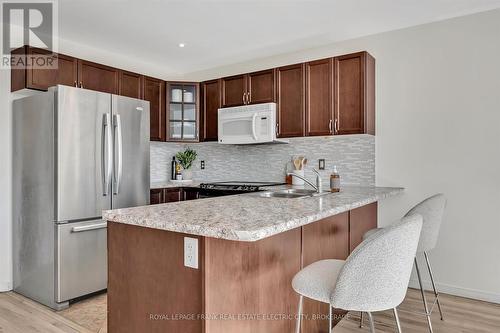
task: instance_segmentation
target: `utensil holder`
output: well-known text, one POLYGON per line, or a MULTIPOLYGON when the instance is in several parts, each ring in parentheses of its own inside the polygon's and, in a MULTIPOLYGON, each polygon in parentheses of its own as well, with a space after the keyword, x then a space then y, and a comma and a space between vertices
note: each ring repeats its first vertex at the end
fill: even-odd
MULTIPOLYGON (((303 185, 305 184, 304 180, 301 179, 297 177, 293 177, 292 175, 292 185, 303 185)), ((304 174, 304 169, 300 170, 293 170, 292 173, 299 175, 303 177, 304 177, 305 173, 304 174)))

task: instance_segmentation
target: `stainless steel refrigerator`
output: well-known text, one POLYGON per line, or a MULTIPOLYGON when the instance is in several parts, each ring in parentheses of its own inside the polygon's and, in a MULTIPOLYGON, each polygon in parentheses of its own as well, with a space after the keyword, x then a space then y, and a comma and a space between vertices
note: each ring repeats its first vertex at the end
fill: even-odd
POLYGON ((150 167, 149 162, 149 102, 115 95, 59 85, 44 93, 13 101, 13 195, 14 290, 28 297, 55 309, 67 308, 69 300, 107 288, 107 243, 106 222, 101 219, 103 210, 144 205, 149 204, 150 167))

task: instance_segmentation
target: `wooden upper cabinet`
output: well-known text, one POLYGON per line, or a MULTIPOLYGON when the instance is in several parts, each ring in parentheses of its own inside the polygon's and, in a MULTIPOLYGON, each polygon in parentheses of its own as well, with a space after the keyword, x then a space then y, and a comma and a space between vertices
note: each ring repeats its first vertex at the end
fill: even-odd
POLYGON ((150 103, 150 140, 155 141, 166 141, 166 130, 165 128, 166 124, 165 115, 166 111, 165 104, 165 82, 158 79, 148 77, 144 77, 143 94, 144 100, 149 101, 150 103))
POLYGON ((333 97, 332 78, 333 74, 332 67, 332 58, 320 60, 306 63, 306 135, 312 136, 323 135, 329 135, 333 134, 333 97))
POLYGON ((202 101, 202 112, 203 124, 202 129, 203 141, 217 141, 218 137, 218 110, 221 106, 220 89, 220 80, 213 80, 202 83, 202 95, 203 93, 202 101))
POLYGON ((76 86, 77 80, 77 59, 61 54, 53 54, 52 52, 42 49, 26 46, 12 52, 13 55, 26 55, 29 57, 43 56, 47 61, 52 61, 57 67, 49 69, 38 68, 16 69, 12 69, 11 87, 11 91, 14 91, 26 88, 40 90, 46 90, 50 87, 58 84, 72 86, 76 86))
POLYGON ((277 107, 278 137, 297 137, 304 136, 305 124, 305 99, 304 64, 297 64, 278 68, 277 67, 276 74, 277 107))
POLYGON ((118 94, 119 80, 119 70, 115 68, 91 62, 83 60, 78 60, 78 80, 79 78, 78 87, 103 92, 114 94, 118 94))
POLYGON ((275 69, 271 69, 247 74, 247 91, 248 95, 247 100, 247 104, 253 104, 275 102, 275 69))
POLYGON ((375 60, 367 51, 334 58, 335 72, 334 77, 335 99, 334 111, 336 123, 336 134, 360 134, 362 133, 375 134, 375 60))
POLYGON ((119 90, 118 94, 124 96, 133 98, 142 99, 143 97, 143 81, 144 77, 140 74, 124 71, 120 71, 119 76, 119 90))
POLYGON ((245 104, 244 100, 247 88, 246 75, 238 75, 236 76, 228 77, 221 79, 222 89, 222 107, 228 107, 239 106, 245 104))

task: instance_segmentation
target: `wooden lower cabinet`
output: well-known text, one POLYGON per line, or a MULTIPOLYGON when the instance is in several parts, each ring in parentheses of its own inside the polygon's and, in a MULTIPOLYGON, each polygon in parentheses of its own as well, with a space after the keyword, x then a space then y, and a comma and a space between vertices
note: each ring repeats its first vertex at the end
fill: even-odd
POLYGON ((164 189, 151 189, 150 192, 150 203, 151 205, 165 203, 164 196, 164 189))
MULTIPOLYGON (((349 233, 364 230, 376 224, 376 203, 343 213, 254 242, 232 241, 208 237, 202 237, 167 231, 109 222, 108 227, 108 332, 133 332, 242 333, 264 332, 269 333, 293 332, 299 297, 293 290, 291 282, 295 274, 308 264, 323 259, 345 259, 358 236, 351 237, 349 233), (185 267, 183 261, 184 237, 197 238, 199 247, 199 269, 185 267), (172 315, 188 317, 173 319, 172 315)), ((304 319, 301 333, 327 332, 328 325, 327 320, 304 319)), ((328 315, 328 305, 305 299, 304 313, 328 315)), ((338 310, 334 313, 341 315, 346 312, 338 310)))
POLYGON ((368 231, 377 227, 377 212, 378 206, 376 202, 371 204, 354 209, 349 212, 349 252, 352 252, 362 241, 363 235, 368 231))

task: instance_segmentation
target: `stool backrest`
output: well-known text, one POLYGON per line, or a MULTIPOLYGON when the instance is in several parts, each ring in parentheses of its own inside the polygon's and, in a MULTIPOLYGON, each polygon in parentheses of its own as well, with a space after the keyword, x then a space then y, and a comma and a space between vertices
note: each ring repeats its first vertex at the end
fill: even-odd
POLYGON ((370 312, 381 311, 397 307, 404 299, 408 286, 422 226, 422 217, 418 215, 413 215, 408 217, 404 217, 398 222, 389 227, 383 229, 361 243, 351 254, 347 259, 345 264, 339 273, 335 287, 330 299, 331 305, 335 308, 356 311, 370 312))
POLYGON ((416 214, 423 216, 423 224, 418 247, 417 252, 429 251, 436 246, 437 241, 446 203, 446 197, 442 194, 437 194, 424 200, 412 208, 405 216, 410 216, 416 214))

